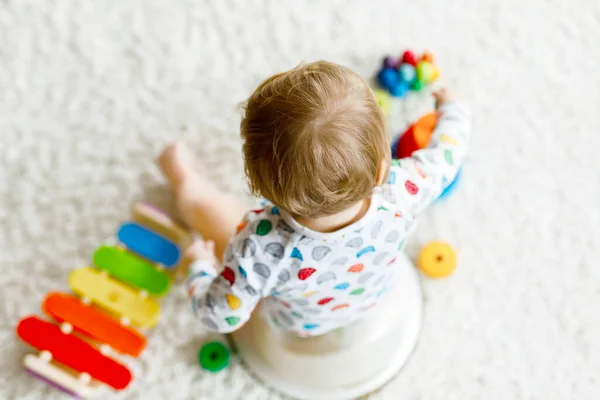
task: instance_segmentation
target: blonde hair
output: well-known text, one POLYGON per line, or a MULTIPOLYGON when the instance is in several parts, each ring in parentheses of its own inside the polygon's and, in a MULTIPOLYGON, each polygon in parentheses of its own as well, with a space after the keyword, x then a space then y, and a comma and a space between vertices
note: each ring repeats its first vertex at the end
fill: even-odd
POLYGON ((317 217, 336 213, 369 196, 376 184, 378 171, 382 161, 390 158, 390 150, 384 116, 370 87, 359 75, 349 69, 329 62, 321 61, 299 66, 289 71, 275 75, 262 82, 245 104, 245 112, 241 124, 241 132, 246 173, 252 193, 264 197, 294 216, 317 217))

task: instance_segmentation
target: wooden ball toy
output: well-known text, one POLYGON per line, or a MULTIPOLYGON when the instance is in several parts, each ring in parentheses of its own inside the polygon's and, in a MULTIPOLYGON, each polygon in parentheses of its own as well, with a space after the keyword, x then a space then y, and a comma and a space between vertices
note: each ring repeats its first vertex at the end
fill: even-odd
POLYGON ((432 72, 431 83, 439 78, 439 70, 433 63, 432 66, 433 70, 432 72))
POLYGON ((383 68, 379 73, 377 77, 379 83, 383 87, 389 90, 395 86, 399 82, 399 78, 398 74, 396 70, 391 68, 383 68))
POLYGON ((402 81, 407 83, 410 84, 413 82, 417 75, 416 76, 416 72, 415 68, 410 64, 404 63, 402 64, 401 64, 398 70, 400 77, 402 81))
POLYGON ((432 82, 435 73, 433 64, 426 61, 422 61, 417 64, 416 71, 416 75, 418 80, 425 84, 432 82))
POLYGON ((428 51, 424 52, 419 59, 412 50, 406 50, 399 59, 388 55, 383 60, 381 69, 377 75, 377 80, 381 87, 385 89, 394 97, 401 97, 407 94, 410 90, 419 91, 434 81, 439 78, 439 71, 433 62, 434 58, 432 53, 428 51))
POLYGON ((440 278, 448 276, 455 270, 456 264, 456 254, 453 248, 448 244, 437 240, 426 245, 422 250, 418 258, 418 267, 428 276, 434 278, 440 278))
POLYGON ((417 59, 414 53, 415 52, 409 51, 411 50, 406 50, 403 54, 401 60, 402 63, 411 64, 409 65, 416 66, 417 64, 417 59))
POLYGON ((432 53, 428 51, 425 51, 422 56, 421 59, 421 61, 425 61, 427 62, 434 63, 434 57, 432 53))
POLYGON ((411 88, 414 91, 419 91, 425 86, 424 82, 419 80, 420 79, 417 79, 412 83, 411 88))
POLYGON ((389 89, 392 96, 397 97, 401 97, 407 94, 410 89, 408 85, 404 82, 399 81, 396 85, 389 89))
POLYGON ((382 66, 384 68, 396 68, 398 64, 398 60, 394 57, 390 56, 386 56, 383 61, 382 66))
POLYGON ((375 89, 374 92, 376 98, 379 105, 382 110, 383 114, 387 117, 389 116, 391 108, 391 97, 389 93, 384 90, 380 89, 375 89))

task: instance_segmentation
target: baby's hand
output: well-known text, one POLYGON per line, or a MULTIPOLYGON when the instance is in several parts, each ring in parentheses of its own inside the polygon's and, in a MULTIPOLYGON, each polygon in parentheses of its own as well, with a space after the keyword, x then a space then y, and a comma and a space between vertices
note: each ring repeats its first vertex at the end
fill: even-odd
POLYGON ((206 241, 199 239, 197 239, 186 249, 185 254, 186 258, 193 260, 206 260, 211 261, 215 259, 214 251, 215 243, 211 240, 206 241))
POLYGON ((446 88, 442 88, 433 92, 433 96, 435 100, 435 108, 438 109, 446 103, 450 101, 451 99, 449 92, 446 88))

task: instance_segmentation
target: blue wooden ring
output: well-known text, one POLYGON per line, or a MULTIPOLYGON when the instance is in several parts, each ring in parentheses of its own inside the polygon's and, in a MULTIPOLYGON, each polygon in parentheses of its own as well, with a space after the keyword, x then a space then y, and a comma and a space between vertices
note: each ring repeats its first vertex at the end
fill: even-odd
POLYGON ((456 189, 456 185, 460 178, 462 173, 462 168, 461 168, 452 182, 444 189, 440 195, 437 200, 440 200, 447 197, 448 196, 456 189))

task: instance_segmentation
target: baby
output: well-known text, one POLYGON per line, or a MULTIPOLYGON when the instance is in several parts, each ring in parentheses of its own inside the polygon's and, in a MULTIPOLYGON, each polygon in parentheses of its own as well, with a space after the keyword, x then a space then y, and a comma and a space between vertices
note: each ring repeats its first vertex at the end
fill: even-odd
POLYGON ((408 232, 419 213, 438 197, 446 185, 454 179, 465 157, 471 131, 470 111, 465 105, 451 101, 445 88, 434 93, 440 119, 428 147, 402 160, 392 160, 386 122, 372 90, 359 75, 342 66, 323 61, 301 66, 274 76, 263 82, 248 99, 241 125, 245 169, 252 193, 265 199, 257 207, 247 210, 242 202, 218 190, 194 170, 186 149, 180 144, 171 145, 161 154, 160 163, 177 196, 177 205, 184 220, 205 238, 192 245, 186 255, 195 261, 190 265, 188 283, 194 313, 210 331, 230 332, 242 327, 260 301, 267 319, 272 325, 303 336, 320 335, 350 323, 379 302, 393 284, 396 256, 402 249, 408 232))

